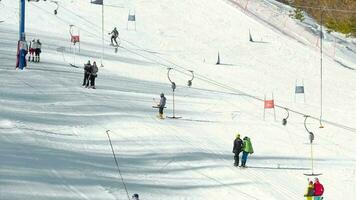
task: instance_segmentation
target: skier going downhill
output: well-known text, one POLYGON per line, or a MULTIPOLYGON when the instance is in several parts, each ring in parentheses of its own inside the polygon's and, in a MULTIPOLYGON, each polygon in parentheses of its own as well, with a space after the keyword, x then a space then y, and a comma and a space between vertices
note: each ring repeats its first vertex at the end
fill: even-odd
POLYGON ((237 134, 233 144, 233 151, 231 151, 235 154, 234 157, 235 163, 234 161, 234 166, 239 166, 239 154, 241 153, 243 145, 243 142, 240 137, 240 134, 237 134))
POLYGON ((160 119, 164 119, 163 115, 163 111, 165 107, 166 103, 166 97, 165 97, 163 92, 162 94, 161 92, 160 97, 161 98, 159 104, 157 105, 159 109, 159 117, 160 119))
POLYGON ((241 167, 246 167, 247 157, 248 159, 248 154, 252 154, 254 153, 251 141, 249 137, 244 137, 243 140, 243 154, 241 159, 242 165, 241 163, 241 167))
POLYGON ((117 39, 119 35, 119 33, 116 27, 111 31, 113 32, 109 33, 110 36, 111 34, 111 45, 115 46, 114 45, 113 41, 114 42, 116 43, 116 46, 118 46, 118 44, 117 39))

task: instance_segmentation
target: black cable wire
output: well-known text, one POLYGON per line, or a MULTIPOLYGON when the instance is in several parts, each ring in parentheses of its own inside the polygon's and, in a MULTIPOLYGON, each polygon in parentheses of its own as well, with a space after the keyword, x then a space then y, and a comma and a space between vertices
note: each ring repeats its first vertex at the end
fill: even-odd
POLYGON ((111 147, 112 153, 114 157, 114 158, 118 171, 119 174, 122 182, 124 186, 124 188, 126 192, 128 200, 130 200, 130 198, 127 187, 124 181, 120 168, 118 161, 116 157, 116 156, 111 140, 109 133, 110 130, 106 130, 106 133, 108 137, 109 142, 111 147))

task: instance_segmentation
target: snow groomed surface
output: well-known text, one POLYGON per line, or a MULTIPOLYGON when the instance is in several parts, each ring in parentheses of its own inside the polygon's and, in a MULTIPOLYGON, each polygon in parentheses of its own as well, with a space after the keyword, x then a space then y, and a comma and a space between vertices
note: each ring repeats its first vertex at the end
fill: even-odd
MULTIPOLYGON (((273 93, 277 104, 317 117, 320 111, 319 52, 315 46, 304 44, 250 15, 231 2, 219 0, 106 1, 110 6, 105 7, 105 31, 109 32, 115 26, 119 28, 121 43, 117 53, 109 45, 109 35, 106 40, 104 67, 99 69, 96 90, 81 88, 83 69, 70 67, 69 62, 81 67, 88 59, 100 61, 101 43, 101 8, 83 0, 74 1, 66 0, 59 1, 58 15, 53 15, 54 4, 47 2, 27 3, 27 39, 40 38, 44 47, 40 64, 32 64, 24 71, 14 71, 17 37, 18 1, 2 0, 0 8, 4 22, 0 24, 0 198, 6 200, 41 199, 127 199, 127 195, 118 173, 106 133, 109 129, 112 142, 123 177, 130 195, 137 192, 143 200, 164 199, 234 199, 259 200, 302 199, 307 186, 307 178, 302 174, 310 172, 309 140, 303 124, 304 116, 291 113, 286 127, 282 126, 281 121, 286 115, 286 110, 276 108, 277 122, 273 118, 273 112, 268 111, 263 121, 263 103, 249 97, 270 98, 273 93), (176 97, 176 114, 183 117, 179 120, 157 119, 152 98, 158 98, 161 92, 165 93, 168 100, 166 115, 172 116, 172 94, 167 77, 167 67, 174 67, 171 76, 177 84, 176 97), (233 167, 232 143, 237 132, 251 138, 255 152, 248 160, 247 169, 233 167), (70 23, 81 29, 81 53, 74 59, 70 53, 69 30, 70 23), (296 79, 305 81, 306 103, 300 95, 294 102, 294 88, 296 79), (135 10, 137 22, 137 31, 125 30, 129 11, 135 10), (191 78, 188 70, 194 70, 196 76, 190 89, 185 83, 191 78), (259 43, 248 42, 249 29, 259 43), (219 51, 222 65, 215 65, 219 51)), ((334 124, 325 124, 325 129, 319 129, 318 121, 308 120, 308 128, 315 133, 314 149, 315 170, 324 174, 319 178, 326 188, 325 199, 351 199, 356 197, 355 170, 356 165, 354 144, 356 139, 355 126, 356 107, 353 102, 355 98, 355 71, 341 66, 333 58, 326 56, 324 66, 324 103, 323 118, 334 124)), ((252 9, 266 5, 254 1, 252 9)), ((349 66, 356 66, 352 59, 347 61, 349 66)))

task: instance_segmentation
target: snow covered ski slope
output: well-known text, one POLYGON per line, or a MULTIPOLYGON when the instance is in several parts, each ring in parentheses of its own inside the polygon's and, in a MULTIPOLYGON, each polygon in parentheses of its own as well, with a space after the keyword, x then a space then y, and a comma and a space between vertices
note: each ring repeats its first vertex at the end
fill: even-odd
MULTIPOLYGON (((0 46, 0 200, 46 199, 71 200, 85 199, 96 200, 124 200, 137 192, 143 200, 169 199, 178 200, 222 199, 263 200, 302 200, 307 187, 307 177, 302 174, 311 172, 309 139, 303 123, 305 114, 318 118, 320 114, 320 63, 319 50, 308 42, 302 43, 243 10, 232 1, 216 0, 107 0, 105 8, 105 42, 104 67, 99 68, 96 90, 81 87, 84 69, 71 67, 69 63, 82 67, 87 60, 100 62, 101 52, 101 7, 86 0, 59 0, 58 14, 54 15, 55 4, 48 2, 27 3, 26 18, 27 40, 42 39, 41 63, 29 63, 29 67, 22 71, 14 70, 18 32, 18 1, 2 0, 0 7, 0 46), (237 133, 251 138, 254 150, 247 163, 248 168, 242 169, 233 166, 232 144, 237 133), (172 116, 172 93, 167 76, 167 67, 173 67, 170 76, 177 85, 175 95, 177 116, 182 116, 179 120, 157 119, 153 99, 163 92, 167 98, 166 116, 172 116), (287 126, 282 126, 281 121, 287 114, 284 109, 276 108, 276 122, 271 110, 266 110, 266 119, 263 121, 263 102, 256 99, 270 98, 273 93, 276 104, 301 113, 290 112, 287 126), (81 52, 74 58, 70 51, 69 24, 80 29, 81 41, 81 52), (118 52, 111 46, 109 33, 115 26, 119 29, 121 42, 118 52), (306 95, 294 97, 295 81, 304 81, 306 95), (126 28, 129 11, 136 14, 136 31, 126 28), (120 176, 108 139, 108 130, 120 171, 120 176), (189 70, 193 70, 195 74, 192 87, 185 86, 191 77, 189 70), (215 65, 219 52, 222 65, 215 65), (249 30, 256 42, 249 42, 249 30)), ((324 58, 323 78, 323 129, 319 129, 319 121, 308 118, 307 127, 315 134, 314 147, 314 171, 323 174, 319 177, 325 188, 324 199, 336 200, 356 198, 356 150, 354 146, 356 141, 355 70, 343 66, 327 54, 324 58)), ((343 56, 338 52, 343 61, 352 68, 356 65, 350 52, 343 56)), ((251 1, 252 11, 258 16, 264 16, 258 1, 251 1)))

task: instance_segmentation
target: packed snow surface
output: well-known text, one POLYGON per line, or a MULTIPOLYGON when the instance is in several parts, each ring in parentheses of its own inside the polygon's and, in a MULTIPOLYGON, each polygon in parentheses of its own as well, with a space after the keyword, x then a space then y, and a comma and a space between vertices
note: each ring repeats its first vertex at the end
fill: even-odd
MULTIPOLYGON (((46 199, 67 200, 89 199, 122 200, 127 199, 125 185, 130 196, 137 192, 143 200, 169 199, 174 200, 192 199, 271 200, 302 200, 307 186, 307 178, 303 173, 311 173, 309 136, 304 127, 304 114, 320 118, 320 56, 318 47, 312 41, 310 33, 292 31, 303 29, 303 25, 294 20, 285 18, 292 29, 283 28, 284 21, 272 18, 268 9, 278 11, 289 8, 268 6, 271 1, 252 1, 214 0, 107 0, 104 12, 105 43, 103 67, 99 68, 96 90, 81 87, 83 76, 83 64, 89 60, 101 63, 101 6, 90 4, 89 0, 58 0, 58 15, 52 14, 57 5, 50 1, 26 2, 26 31, 28 40, 40 39, 43 45, 40 63, 32 63, 24 70, 14 70, 18 35, 18 0, 1 0, 0 8, 0 97, 0 200, 46 199), (249 158, 246 169, 233 167, 232 143, 237 133, 250 137, 255 151, 249 158), (168 100, 165 116, 173 116, 173 94, 167 76, 167 67, 172 67, 170 77, 178 85, 175 94, 175 115, 183 118, 159 120, 156 116, 158 111, 152 107, 162 91, 168 100), (290 112, 287 126, 282 126, 281 120, 287 116, 287 110, 276 107, 276 121, 273 110, 266 110, 266 117, 263 121, 263 102, 256 99, 271 99, 273 94, 276 104, 301 113, 290 112), (70 42, 69 25, 74 25, 73 31, 81 37, 80 50, 75 56, 70 42), (114 26, 119 28, 121 43, 117 53, 110 43, 109 33, 114 26), (296 83, 305 85, 305 96, 293 94, 296 83), (107 130, 120 168, 121 178, 108 140, 107 130), (136 24, 127 22, 129 12, 136 15, 136 24), (192 77, 188 70, 193 70, 195 75, 192 87, 185 86, 192 77), (215 65, 219 52, 221 65, 215 65), (249 31, 255 41, 249 42, 249 31)), ((323 69, 323 129, 319 129, 319 121, 308 117, 306 125, 315 135, 313 146, 315 173, 323 173, 319 178, 325 188, 325 200, 356 199, 356 153, 355 106, 356 90, 355 51, 337 49, 353 45, 354 40, 345 39, 345 44, 337 43, 334 53, 324 54, 323 69)), ((326 49, 333 45, 332 40, 326 40, 326 49)))

